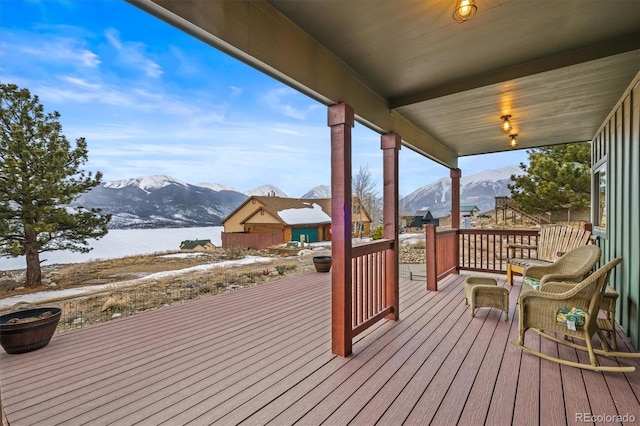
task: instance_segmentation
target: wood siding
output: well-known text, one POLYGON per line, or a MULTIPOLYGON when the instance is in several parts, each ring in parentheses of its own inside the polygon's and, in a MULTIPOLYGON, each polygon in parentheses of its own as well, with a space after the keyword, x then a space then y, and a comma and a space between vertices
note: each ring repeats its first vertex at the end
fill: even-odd
MULTIPOLYGON (((631 339, 636 348, 640 348, 640 157, 640 75, 639 73, 600 129, 592 142, 592 165, 606 161, 607 185, 607 223, 606 230, 594 228, 594 233, 599 236, 599 243, 603 250, 602 263, 619 256, 623 258, 623 262, 612 275, 611 284, 620 293, 616 314, 616 319, 631 339)), ((597 199, 594 186, 592 202, 597 199)), ((596 206, 592 206, 592 212, 596 211, 596 206)))
POLYGON ((222 232, 221 235, 222 243, 222 247, 227 248, 242 248, 263 249, 275 245, 284 244, 283 232, 247 234, 249 233, 230 233, 222 232))
POLYGON ((258 200, 252 199, 246 203, 242 205, 235 211, 231 215, 227 217, 223 223, 224 231, 229 233, 234 232, 244 232, 244 226, 242 223, 249 215, 256 211, 263 206, 258 200))

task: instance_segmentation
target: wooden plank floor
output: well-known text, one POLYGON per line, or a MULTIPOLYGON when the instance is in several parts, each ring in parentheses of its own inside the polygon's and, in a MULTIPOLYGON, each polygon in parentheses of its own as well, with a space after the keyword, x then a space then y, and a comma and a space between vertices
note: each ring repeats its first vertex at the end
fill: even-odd
MULTIPOLYGON (((218 296, 195 301, 56 335, 46 348, 23 355, 0 354, 0 381, 3 405, 11 425, 105 425, 260 424, 450 425, 556 425, 581 423, 585 416, 632 416, 640 422, 640 370, 630 374, 605 374, 563 367, 524 353, 507 341, 517 338, 518 319, 515 309, 520 286, 519 280, 511 290, 509 322, 500 310, 482 308, 473 319, 463 301, 463 275, 443 279, 437 292, 426 292, 424 281, 401 281, 401 321, 383 322, 358 337, 352 357, 342 358, 330 354, 330 274, 310 273, 218 296)), ((585 360, 584 355, 542 341, 532 333, 527 335, 529 345, 567 358, 585 360)), ((618 332, 620 350, 633 350, 626 336, 618 332)), ((602 417, 598 423, 620 424, 619 419, 602 417)), ((505 276, 496 276, 503 286, 505 276)), ((603 359, 608 364, 617 360, 603 359)))

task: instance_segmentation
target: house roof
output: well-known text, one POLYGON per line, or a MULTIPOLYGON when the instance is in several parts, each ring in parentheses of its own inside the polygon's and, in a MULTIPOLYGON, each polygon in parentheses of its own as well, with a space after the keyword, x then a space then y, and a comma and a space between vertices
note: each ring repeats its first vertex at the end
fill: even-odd
POLYGON ((301 199, 267 196, 251 196, 244 204, 248 203, 252 199, 256 200, 261 204, 250 217, 254 215, 258 211, 262 209, 274 217, 278 218, 283 224, 291 226, 296 225, 323 224, 331 223, 331 218, 328 212, 323 210, 321 205, 314 200, 310 199, 301 199))
MULTIPOLYGON (((331 198, 324 198, 320 199, 314 199, 314 201, 318 203, 323 209, 327 214, 331 215, 331 202, 332 202, 331 198)), ((360 211, 365 215, 367 220, 371 222, 371 218, 367 209, 363 206, 358 197, 353 197, 353 206, 359 206, 361 210, 360 211)), ((362 218, 357 218, 360 219, 362 218)))
POLYGON ((460 212, 470 212, 476 210, 480 211, 479 210, 479 208, 477 206, 473 205, 468 205, 462 206, 461 204, 460 208, 460 212))
MULTIPOLYGON (((284 224, 289 226, 300 225, 323 224, 331 223, 331 198, 317 199, 301 199, 271 196, 251 196, 243 203, 224 219, 224 222, 237 212, 245 205, 252 202, 252 200, 257 200, 256 209, 240 222, 245 223, 247 219, 256 215, 261 209, 279 220, 284 224)), ((365 214, 368 220, 371 220, 367 211, 363 208, 365 214)))
POLYGON ((185 249, 193 249, 199 246, 204 246, 208 244, 212 244, 210 239, 205 239, 207 240, 186 240, 181 242, 180 247, 180 248, 185 249))
POLYGON ((426 219, 432 219, 433 217, 429 209, 421 209, 417 211, 416 212, 414 216, 418 216, 422 217, 426 219))
POLYGON ((433 0, 357 1, 331 0, 298 2, 287 0, 127 0, 130 2, 326 105, 344 102, 353 107, 359 122, 381 133, 398 132, 405 146, 448 167, 458 167, 458 157, 511 150, 507 135, 500 130, 501 116, 512 115, 513 132, 518 134, 519 149, 591 140, 639 71, 640 55, 640 16, 637 0, 596 0, 580 2, 562 0, 532 1, 477 0, 478 11, 470 21, 459 24, 452 19, 454 0, 433 0))

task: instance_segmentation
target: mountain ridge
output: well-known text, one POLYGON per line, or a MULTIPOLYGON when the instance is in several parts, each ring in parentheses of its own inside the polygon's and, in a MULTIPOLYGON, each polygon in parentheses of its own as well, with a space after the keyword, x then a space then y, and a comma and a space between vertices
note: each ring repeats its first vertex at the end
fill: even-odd
MULTIPOLYGON (((508 184, 512 183, 511 175, 522 175, 521 167, 513 165, 495 169, 488 169, 472 175, 460 177, 460 205, 476 205, 480 211, 486 211, 494 208, 496 196, 510 196, 508 184)), ((402 198, 401 202, 412 214, 417 211, 428 209, 434 217, 443 217, 450 214, 451 202, 451 178, 445 177, 432 183, 422 186, 410 194, 402 198)))
MULTIPOLYGON (((71 207, 100 208, 105 213, 112 214, 112 220, 109 225, 109 229, 219 226, 226 217, 252 195, 287 197, 286 193, 276 186, 267 184, 242 192, 229 185, 216 183, 191 184, 166 175, 151 175, 127 179, 104 182, 86 193, 81 195, 70 205, 71 207)), ((481 211, 493 208, 495 196, 510 194, 507 187, 511 174, 521 174, 519 166, 509 166, 498 169, 488 170, 461 178, 461 205, 476 205, 481 211)), ((408 215, 422 209, 429 209, 434 217, 443 217, 450 213, 451 180, 445 177, 417 189, 407 196, 402 198, 401 203, 409 208, 408 215)), ((300 198, 314 199, 315 198, 331 198, 331 188, 326 185, 319 185, 312 188, 300 198)))

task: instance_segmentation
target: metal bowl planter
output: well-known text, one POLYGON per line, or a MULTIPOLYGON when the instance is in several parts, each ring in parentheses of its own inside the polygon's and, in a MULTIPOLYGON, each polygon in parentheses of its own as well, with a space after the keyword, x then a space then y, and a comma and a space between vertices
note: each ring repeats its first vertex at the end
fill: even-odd
POLYGON ((332 259, 331 256, 314 256, 313 259, 314 265, 316 269, 317 272, 321 272, 325 273, 330 271, 332 263, 332 259))
POLYGON ((0 344, 7 353, 12 354, 18 354, 33 351, 48 345, 55 331, 61 316, 61 309, 50 307, 36 308, 16 311, 0 316, 0 344))

